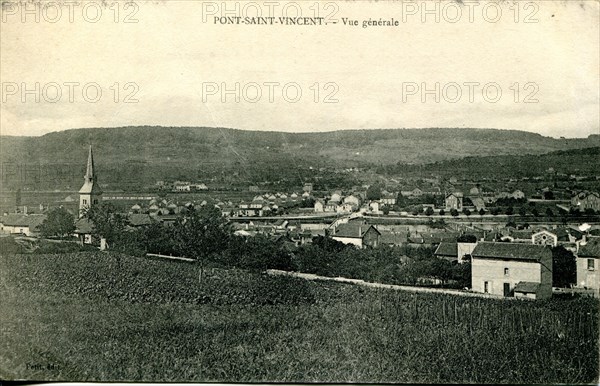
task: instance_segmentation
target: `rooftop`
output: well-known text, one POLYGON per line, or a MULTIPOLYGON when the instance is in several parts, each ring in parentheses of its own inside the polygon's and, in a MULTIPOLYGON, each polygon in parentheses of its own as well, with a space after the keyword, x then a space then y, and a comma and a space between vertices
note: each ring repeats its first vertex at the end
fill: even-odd
POLYGON ((600 258, 600 238, 593 237, 588 239, 588 240, 585 244, 581 243, 578 257, 593 257, 600 258))
POLYGON ((499 259, 522 260, 537 262, 544 258, 552 258, 552 253, 549 247, 539 245, 501 242, 479 242, 472 253, 473 258, 484 258, 499 259))
POLYGON ((377 233, 381 234, 375 227, 371 225, 358 222, 351 222, 339 225, 336 230, 335 234, 332 236, 336 237, 363 238, 370 228, 373 228, 377 233))
POLYGON ((435 255, 444 256, 449 256, 458 257, 458 243, 445 242, 441 242, 434 253, 435 255))

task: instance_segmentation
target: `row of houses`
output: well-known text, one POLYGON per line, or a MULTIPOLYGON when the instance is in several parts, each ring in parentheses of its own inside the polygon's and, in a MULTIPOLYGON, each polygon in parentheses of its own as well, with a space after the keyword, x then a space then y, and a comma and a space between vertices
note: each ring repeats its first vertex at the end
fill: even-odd
POLYGON ((161 180, 156 182, 156 187, 161 190, 169 190, 175 192, 186 192, 201 191, 205 191, 210 190, 206 184, 200 182, 194 183, 187 181, 176 181, 172 183, 169 183, 161 180))

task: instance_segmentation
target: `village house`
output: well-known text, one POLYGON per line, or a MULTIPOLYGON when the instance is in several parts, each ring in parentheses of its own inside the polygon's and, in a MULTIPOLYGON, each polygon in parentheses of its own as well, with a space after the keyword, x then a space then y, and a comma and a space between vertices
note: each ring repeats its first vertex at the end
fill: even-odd
POLYGON ((583 191, 574 195, 571 199, 571 206, 582 211, 589 209, 596 211, 600 211, 600 194, 593 192, 583 191))
POLYGON ((337 212, 339 201, 332 201, 330 200, 325 206, 324 211, 327 212, 337 212))
POLYGON ((411 190, 407 190, 401 191, 401 193, 403 196, 410 197, 420 197, 424 195, 424 191, 417 187, 416 187, 411 190))
POLYGON ((461 211, 463 208, 463 197, 462 193, 458 192, 448 194, 445 198, 445 204, 446 210, 457 209, 455 210, 461 211))
POLYGON ((379 201, 371 201, 369 204, 369 209, 372 213, 379 214, 381 211, 381 206, 379 201))
POLYGON ((521 244, 498 242, 482 242, 477 244, 472 253, 472 291, 507 297, 517 297, 533 299, 546 299, 552 297, 552 252, 548 246, 529 244, 521 244))
POLYGON ((190 182, 186 181, 175 181, 173 185, 173 190, 177 192, 187 192, 191 191, 191 186, 190 182))
POLYGON ((351 213, 357 210, 358 208, 359 207, 351 203, 344 203, 342 204, 337 206, 336 208, 336 212, 339 213, 351 213))
POLYGON ((0 233, 5 234, 21 234, 27 236, 36 236, 39 232, 39 227, 43 222, 47 216, 43 214, 16 214, 8 214, 0 217, 0 233))
POLYGON ((367 224, 361 221, 352 221, 338 226, 334 229, 334 233, 331 235, 333 240, 339 241, 345 244, 351 244, 361 248, 371 247, 376 248, 379 246, 379 239, 381 234, 374 225, 367 224))
POLYGON ((577 286, 581 288, 586 288, 600 290, 600 276, 598 272, 600 268, 600 238, 594 237, 580 243, 579 251, 577 253, 577 286))
POLYGON ((204 191, 208 190, 208 186, 206 184, 202 183, 196 183, 198 184, 194 184, 190 185, 190 190, 203 191, 204 191))
POLYGON ((361 202, 359 198, 353 195, 351 195, 344 198, 343 201, 344 204, 350 204, 356 207, 359 207, 361 202))
POLYGON ((318 213, 324 212, 325 210, 325 206, 322 200, 318 199, 317 199, 314 204, 314 211, 318 213))
POLYGON ((520 190, 516 190, 511 194, 512 198, 517 199, 524 199, 525 197, 525 193, 520 190))
POLYGON ((397 194, 391 193, 382 193, 381 202, 381 203, 385 205, 392 206, 396 204, 397 198, 397 194))

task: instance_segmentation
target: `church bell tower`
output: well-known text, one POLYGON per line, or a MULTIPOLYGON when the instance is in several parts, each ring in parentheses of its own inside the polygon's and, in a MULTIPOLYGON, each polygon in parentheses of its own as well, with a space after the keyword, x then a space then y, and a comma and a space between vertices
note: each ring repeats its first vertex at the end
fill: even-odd
POLYGON ((99 204, 102 196, 102 192, 97 181, 97 176, 94 169, 92 146, 90 144, 86 172, 83 185, 79 191, 79 216, 81 217, 86 209, 88 209, 99 204))

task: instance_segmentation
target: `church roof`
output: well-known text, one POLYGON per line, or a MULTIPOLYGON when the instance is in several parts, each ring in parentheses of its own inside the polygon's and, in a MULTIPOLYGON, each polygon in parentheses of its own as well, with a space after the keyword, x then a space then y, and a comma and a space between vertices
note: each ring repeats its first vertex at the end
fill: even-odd
POLYGON ((90 145, 89 149, 87 165, 86 169, 86 173, 84 177, 84 183, 79 192, 81 194, 101 194, 102 192, 97 182, 97 177, 95 173, 94 166, 93 154, 92 150, 92 146, 90 145))

